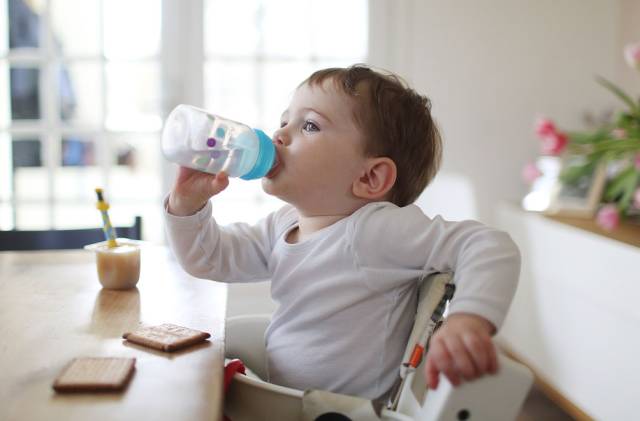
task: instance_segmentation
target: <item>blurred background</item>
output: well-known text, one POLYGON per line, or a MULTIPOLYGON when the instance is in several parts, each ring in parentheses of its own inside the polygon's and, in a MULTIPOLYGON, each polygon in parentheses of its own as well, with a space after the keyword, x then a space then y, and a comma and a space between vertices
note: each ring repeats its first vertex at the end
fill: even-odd
MULTIPOLYGON (((144 217, 144 239, 162 242, 161 202, 172 182, 176 167, 166 162, 160 152, 160 135, 164 119, 177 103, 192 104, 272 133, 279 126, 279 118, 296 86, 315 69, 332 66, 344 66, 367 60, 369 6, 366 0, 344 2, 337 0, 272 1, 254 0, 230 1, 80 0, 0 0, 0 229, 38 229, 100 226, 99 214, 95 209, 95 186, 102 186, 111 205, 111 218, 115 225, 131 225, 134 214, 144 217)), ((224 205, 215 212, 222 223, 237 220, 254 221, 283 204, 261 192, 260 182, 234 182, 233 188, 224 192, 224 205)))
MULTIPOLYGON (((161 200, 171 186, 176 167, 162 158, 158 142, 163 120, 175 104, 188 103, 272 132, 298 83, 315 69, 364 62, 399 73, 418 91, 429 96, 446 144, 443 170, 417 203, 429 214, 439 213, 450 219, 476 218, 493 224, 498 201, 519 201, 527 190, 519 175, 522 166, 539 152, 532 129, 536 116, 552 115, 561 126, 580 130, 586 113, 597 114, 616 107, 616 99, 593 82, 596 74, 617 82, 623 88, 637 91, 639 78, 625 64, 620 52, 625 43, 640 38, 638 0, 486 1, 351 0, 0 0, 0 229, 37 229, 100 226, 99 214, 94 209, 94 187, 102 185, 111 204, 111 217, 115 225, 130 225, 135 214, 144 216, 144 239, 162 242, 161 200)), ((236 181, 218 198, 225 203, 215 209, 220 222, 239 220, 254 221, 282 204, 261 192, 259 182, 236 181)))

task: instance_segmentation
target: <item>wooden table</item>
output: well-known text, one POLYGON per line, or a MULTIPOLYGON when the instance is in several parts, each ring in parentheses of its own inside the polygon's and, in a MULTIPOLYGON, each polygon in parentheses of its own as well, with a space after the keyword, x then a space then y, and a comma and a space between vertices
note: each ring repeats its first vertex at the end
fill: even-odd
POLYGON ((226 300, 226 285, 197 279, 185 274, 166 249, 158 246, 143 246, 141 276, 137 288, 125 291, 103 290, 97 279, 94 255, 89 251, 0 252, 0 420, 216 420, 221 417, 223 393, 224 323, 226 300), (72 358, 81 356, 114 357, 136 357, 136 371, 126 390, 120 393, 56 394, 51 387, 53 380, 72 358), (172 323, 209 332, 213 335, 209 342, 181 351, 169 354, 122 342, 121 334, 139 326, 165 323, 172 323))

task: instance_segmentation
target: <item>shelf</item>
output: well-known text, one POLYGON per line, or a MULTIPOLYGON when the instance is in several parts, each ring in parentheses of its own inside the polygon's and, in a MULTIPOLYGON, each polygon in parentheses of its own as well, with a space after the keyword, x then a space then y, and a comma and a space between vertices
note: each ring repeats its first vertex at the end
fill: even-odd
POLYGON ((553 215, 545 215, 545 217, 561 223, 576 227, 584 230, 640 248, 640 225, 623 222, 613 231, 607 231, 598 226, 594 219, 589 219, 563 216, 553 215))

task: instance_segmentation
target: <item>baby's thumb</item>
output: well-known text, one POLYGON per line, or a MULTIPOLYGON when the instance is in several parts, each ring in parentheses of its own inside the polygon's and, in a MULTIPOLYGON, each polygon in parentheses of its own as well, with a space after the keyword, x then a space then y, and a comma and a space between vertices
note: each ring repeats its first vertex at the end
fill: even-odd
POLYGON ((229 183, 228 175, 224 172, 219 172, 221 173, 216 174, 215 178, 211 182, 210 186, 211 186, 210 192, 212 196, 219 193, 228 187, 229 183))

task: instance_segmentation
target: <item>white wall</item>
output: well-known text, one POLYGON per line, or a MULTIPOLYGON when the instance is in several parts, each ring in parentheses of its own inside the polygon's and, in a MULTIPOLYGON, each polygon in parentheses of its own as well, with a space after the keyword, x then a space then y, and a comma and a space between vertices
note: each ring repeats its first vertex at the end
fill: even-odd
POLYGON ((551 220, 540 215, 525 212, 513 206, 501 206, 499 228, 509 231, 524 256, 519 285, 508 315, 499 335, 499 340, 531 367, 542 379, 588 415, 597 420, 622 420, 637 419, 638 377, 640 373, 640 334, 640 309, 637 298, 640 292, 637 272, 629 269, 637 266, 640 256, 639 248, 551 220))
MULTIPOLYGON (((618 105, 617 100, 593 81, 596 74, 619 82, 623 71, 622 45, 638 32, 638 17, 632 19, 627 12, 638 12, 637 1, 569 0, 558 1, 548 0, 515 1, 511 0, 456 1, 422 0, 371 0, 370 63, 398 73, 420 92, 431 97, 434 113, 443 133, 445 148, 443 167, 433 187, 428 189, 418 202, 428 214, 441 213, 452 220, 471 216, 493 224, 495 202, 502 200, 519 201, 527 190, 520 177, 521 166, 537 156, 539 145, 532 131, 535 118, 540 115, 550 116, 563 128, 580 130, 584 111, 599 112, 618 105)), ((632 84, 634 74, 620 83, 632 84)))

